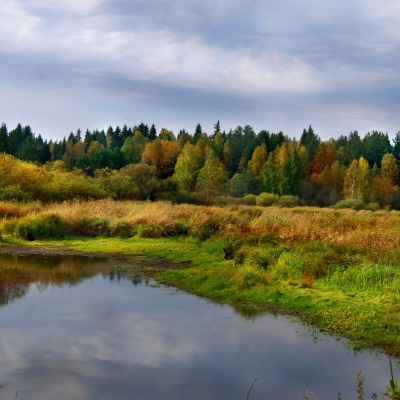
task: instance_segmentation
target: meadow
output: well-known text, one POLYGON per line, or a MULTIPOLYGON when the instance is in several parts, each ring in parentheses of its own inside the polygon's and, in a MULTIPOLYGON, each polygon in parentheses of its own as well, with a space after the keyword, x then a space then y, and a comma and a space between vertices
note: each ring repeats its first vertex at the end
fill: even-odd
POLYGON ((231 304, 251 316, 266 309, 297 315, 305 321, 331 334, 347 338, 354 349, 369 347, 378 348, 391 355, 400 357, 400 268, 400 213, 396 211, 361 211, 311 207, 269 207, 238 205, 215 206, 177 205, 167 202, 142 202, 98 200, 43 204, 39 202, 20 203, 0 202, 1 232, 1 247, 32 246, 36 249, 71 249, 93 253, 143 254, 166 257, 171 260, 183 263, 181 268, 149 270, 159 281, 214 300, 231 304))

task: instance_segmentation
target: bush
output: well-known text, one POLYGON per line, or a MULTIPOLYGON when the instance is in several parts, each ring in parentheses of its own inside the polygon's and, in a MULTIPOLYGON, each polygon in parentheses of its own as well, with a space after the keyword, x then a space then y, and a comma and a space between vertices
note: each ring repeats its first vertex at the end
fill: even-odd
POLYGON ((256 205, 259 206, 263 206, 265 207, 270 206, 278 201, 279 197, 279 196, 273 193, 267 193, 263 192, 258 196, 256 198, 256 205))
POLYGON ((367 204, 365 208, 366 210, 371 211, 377 211, 381 208, 380 207, 379 203, 375 202, 370 202, 372 203, 367 204))
POLYGON ((337 203, 333 206, 333 208, 338 209, 346 209, 361 210, 365 208, 365 205, 363 201, 359 199, 354 199, 348 198, 343 200, 342 200, 337 203))
POLYGON ((4 226, 6 232, 26 240, 32 241, 37 239, 50 238, 62 238, 69 232, 68 225, 60 216, 54 214, 49 214, 45 215, 40 215, 33 217, 28 217, 7 222, 4 226))
POLYGON ((14 186, 9 186, 5 187, 0 190, 0 200, 5 201, 10 201, 10 200, 22 202, 31 200, 31 195, 23 190, 17 185, 12 185, 14 186))
POLYGON ((136 228, 134 227, 130 224, 126 222, 118 222, 114 224, 112 224, 110 229, 111 231, 111 235, 112 237, 116 237, 125 238, 125 239, 133 237, 137 232, 136 228))
POLYGON ((141 224, 136 226, 136 233, 138 237, 143 238, 155 238, 153 239, 161 238, 167 236, 168 236, 166 231, 159 225, 151 224, 153 225, 141 225, 141 224))
POLYGON ((201 241, 205 241, 215 234, 219 232, 220 228, 220 218, 216 215, 211 214, 204 211, 199 211, 192 214, 189 220, 188 225, 188 231, 191 236, 200 239, 201 241))
POLYGON ((240 203, 245 205, 249 205, 251 206, 256 205, 256 196, 253 194, 248 194, 246 195, 240 199, 240 203))
POLYGON ((73 235, 80 236, 94 237, 103 236, 110 236, 111 230, 109 221, 107 219, 98 217, 88 218, 81 219, 72 223, 71 228, 71 232, 73 235))
POLYGON ((294 207, 299 205, 300 203, 300 199, 296 196, 288 195, 284 195, 280 197, 276 203, 277 206, 282 207, 294 207))
POLYGON ((249 289, 260 283, 266 283, 266 280, 263 271, 256 266, 250 264, 246 264, 239 267, 235 276, 236 280, 236 284, 239 289, 249 289))

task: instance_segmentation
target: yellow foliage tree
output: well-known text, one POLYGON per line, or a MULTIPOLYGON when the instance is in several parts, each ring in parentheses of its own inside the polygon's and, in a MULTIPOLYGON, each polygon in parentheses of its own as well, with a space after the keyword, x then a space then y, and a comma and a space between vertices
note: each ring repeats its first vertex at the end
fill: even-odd
POLYGON ((263 144, 256 147, 253 153, 251 160, 249 160, 248 164, 249 168, 253 171, 254 175, 258 177, 259 178, 261 177, 263 168, 267 160, 268 156, 267 152, 267 148, 265 144, 263 144))

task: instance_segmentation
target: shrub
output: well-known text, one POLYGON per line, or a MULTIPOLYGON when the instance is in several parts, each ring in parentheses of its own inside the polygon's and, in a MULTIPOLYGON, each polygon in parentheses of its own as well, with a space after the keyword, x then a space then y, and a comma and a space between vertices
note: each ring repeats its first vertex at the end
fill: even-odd
POLYGON ((27 217, 22 219, 18 219, 7 222, 4 226, 6 232, 19 237, 25 240, 33 241, 33 240, 45 238, 63 238, 68 232, 68 224, 59 216, 55 214, 44 214, 31 217, 27 217))
POLYGON ((109 221, 107 219, 99 217, 92 218, 85 218, 74 221, 71 225, 71 232, 73 235, 80 236, 94 237, 103 236, 110 236, 111 230, 109 221))
POLYGON ((259 283, 266 283, 266 280, 263 271, 255 266, 250 264, 246 264, 239 267, 235 276, 236 280, 236 284, 238 288, 243 289, 248 289, 253 287, 259 283))
POLYGON ((365 205, 363 201, 359 199, 358 199, 347 198, 340 201, 333 206, 336 209, 346 209, 361 210, 365 208, 365 205))
POLYGON ((0 200, 5 201, 9 201, 11 200, 23 202, 23 201, 27 201, 31 200, 31 195, 25 191, 20 188, 19 185, 11 185, 13 186, 8 186, 1 189, 0 192, 0 200))
POLYGON ((155 238, 155 239, 163 237, 168 236, 167 232, 163 228, 162 226, 153 224, 151 225, 141 225, 141 224, 136 226, 136 233, 138 237, 143 238, 155 238))
POLYGON ((251 206, 256 205, 256 196, 253 194, 248 194, 246 195, 240 199, 240 203, 245 205, 249 205, 251 206))
POLYGON ((126 222, 118 222, 116 223, 111 225, 110 229, 112 238, 113 237, 128 238, 134 237, 137 231, 135 227, 134 227, 130 224, 126 222))
POLYGON ((276 203, 277 206, 282 207, 294 207, 299 205, 300 203, 300 199, 296 196, 288 195, 284 195, 280 197, 276 203))
POLYGON ((365 209, 369 211, 377 211, 381 208, 380 207, 379 203, 375 202, 371 202, 366 205, 365 209))
POLYGON ((262 206, 267 207, 265 206, 270 206, 278 201, 279 197, 279 196, 273 193, 267 193, 263 192, 263 193, 256 197, 256 205, 258 206, 262 206))
POLYGON ((208 239, 215 234, 220 230, 220 220, 219 216, 211 213, 207 212, 207 210, 199 210, 191 215, 188 222, 188 231, 191 236, 199 239, 203 241, 208 239))

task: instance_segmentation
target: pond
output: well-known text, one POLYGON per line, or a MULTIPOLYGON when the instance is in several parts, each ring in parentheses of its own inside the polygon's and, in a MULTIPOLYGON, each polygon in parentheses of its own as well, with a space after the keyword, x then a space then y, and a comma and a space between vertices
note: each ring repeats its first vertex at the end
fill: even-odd
MULTIPOLYGON (((139 277, 135 270, 135 263, 141 264, 152 261, 102 258, 19 256, 11 254, 0 254, 0 398, 13 400, 74 399, 236 399, 300 399, 306 388, 321 399, 336 399, 339 391, 343 399, 357 399, 356 375, 360 369, 364 378, 365 398, 371 398, 372 393, 383 391, 390 378, 389 359, 377 352, 353 352, 340 340, 319 334, 294 319, 269 314, 255 315, 245 312, 239 313, 229 306, 219 305, 175 289, 159 285, 151 279, 139 277)), ((395 366, 396 375, 400 370, 395 366)))

